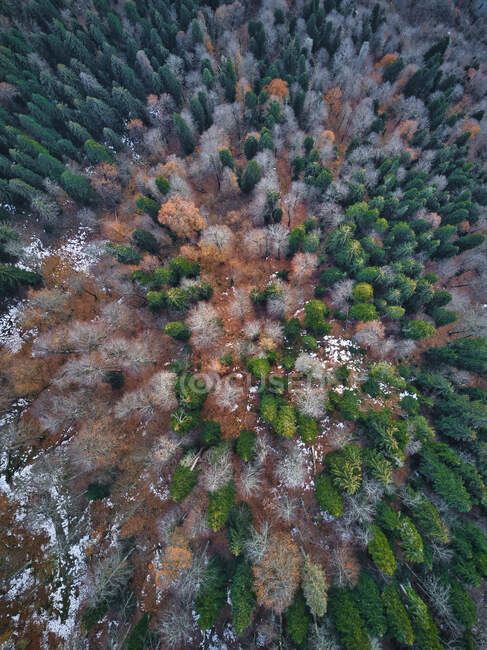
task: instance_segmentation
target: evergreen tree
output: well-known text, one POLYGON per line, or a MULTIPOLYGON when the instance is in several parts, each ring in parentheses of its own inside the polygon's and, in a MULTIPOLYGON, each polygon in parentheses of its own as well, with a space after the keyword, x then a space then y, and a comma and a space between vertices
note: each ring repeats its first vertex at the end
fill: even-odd
POLYGON ((161 77, 164 89, 168 93, 172 96, 177 106, 180 106, 182 103, 182 95, 181 84, 167 65, 165 65, 160 68, 159 72, 161 77))
POLYGON ((215 491, 209 493, 209 500, 207 520, 209 528, 214 531, 220 530, 225 524, 235 501, 235 488, 233 482, 233 480, 215 491))
POLYGON ((230 590, 230 596, 232 608, 232 623, 236 633, 239 636, 251 625, 252 615, 256 602, 256 597, 253 588, 253 577, 251 565, 245 561, 241 561, 237 565, 230 590))
POLYGON ((73 173, 66 169, 61 175, 60 180, 61 185, 70 196, 76 201, 85 204, 93 203, 95 197, 94 192, 87 178, 73 173))
POLYGON ((304 595, 302 589, 297 589, 295 596, 294 601, 287 609, 286 614, 287 632, 294 643, 301 644, 307 639, 309 626, 311 619, 304 595))
POLYGON ((367 572, 361 571, 359 578, 353 592, 354 599, 364 620, 369 633, 375 637, 381 638, 385 635, 387 628, 387 624, 380 592, 376 582, 367 572))
POLYGON ((379 527, 374 524, 371 529, 373 536, 367 547, 367 549, 373 560, 378 567, 386 575, 393 575, 396 569, 396 561, 393 552, 385 535, 379 527))
POLYGON ((388 629, 392 637, 402 644, 408 646, 412 646, 415 639, 413 629, 405 608, 401 602, 397 588, 393 584, 385 586, 382 593, 382 597, 388 625, 388 629))
POLYGON ((250 193, 253 189, 258 181, 260 176, 260 168, 258 164, 255 160, 251 160, 247 165, 245 170, 242 176, 240 183, 241 190, 246 194, 250 193))
POLYGON ((225 97, 228 102, 234 102, 236 97, 236 83, 237 79, 234 67, 230 59, 226 59, 225 63, 223 64, 220 79, 222 85, 225 93, 225 97))
POLYGON ((195 147, 195 143, 194 138, 185 120, 178 114, 174 112, 173 117, 176 134, 179 140, 182 149, 185 155, 189 155, 194 151, 195 147))

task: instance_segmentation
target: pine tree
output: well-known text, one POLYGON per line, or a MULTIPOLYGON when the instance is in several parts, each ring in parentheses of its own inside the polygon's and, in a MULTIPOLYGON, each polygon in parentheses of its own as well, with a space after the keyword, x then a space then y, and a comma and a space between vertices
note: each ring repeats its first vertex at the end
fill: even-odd
POLYGON ((195 143, 194 138, 185 120, 177 113, 173 113, 173 119, 177 137, 178 137, 181 147, 183 151, 186 155, 190 155, 194 151, 195 147, 195 143))
POLYGON ((85 141, 84 146, 85 151, 88 158, 91 163, 96 164, 102 162, 113 162, 113 157, 111 153, 107 148, 91 139, 90 139, 85 141))
POLYGON ((198 127, 199 132, 202 133, 205 129, 206 123, 206 119, 205 112, 201 103, 198 97, 193 97, 190 102, 190 107, 191 113, 198 127))
POLYGON ((182 105, 182 95, 181 86, 178 80, 167 65, 163 65, 159 71, 165 91, 171 95, 178 106, 182 105))
POLYGON ((384 533, 378 526, 374 525, 371 528, 373 536, 367 547, 367 549, 373 560, 378 567, 386 575, 393 575, 396 569, 396 562, 394 554, 384 533))
POLYGON ((40 167, 44 170, 44 175, 54 178, 59 179, 62 174, 65 170, 65 166, 56 158, 50 155, 51 154, 42 153, 38 155, 38 160, 40 167))
POLYGON ((362 616, 371 635, 380 638, 385 635, 387 628, 387 624, 380 592, 376 582, 367 572, 361 571, 358 581, 353 591, 353 595, 362 616))
POLYGON ((414 642, 414 632, 406 611, 400 599, 398 589, 393 585, 386 585, 383 590, 382 595, 383 602, 390 634, 400 643, 407 646, 412 646, 414 642))
POLYGON ((217 621, 221 611, 225 605, 227 596, 226 586, 228 581, 227 570, 224 561, 219 555, 213 555, 207 565, 196 596, 194 608, 199 617, 197 622, 200 629, 205 630, 213 626, 217 621))
POLYGON ((207 519, 209 528, 214 531, 220 530, 225 524, 235 501, 235 488, 233 482, 233 480, 215 491, 209 493, 209 501, 207 519))
POLYGON ((230 596, 232 608, 232 620, 233 626, 238 636, 239 636, 251 625, 252 615, 256 602, 256 597, 253 588, 253 575, 250 563, 243 561, 238 563, 235 572, 230 590, 230 596))
POLYGON ((228 102, 234 102, 236 97, 236 83, 237 79, 234 67, 230 59, 226 59, 226 60, 222 67, 222 72, 220 78, 221 83, 224 89, 225 97, 228 102))
POLYGON ((295 595, 294 602, 287 608, 286 615, 287 631, 293 642, 297 644, 303 643, 306 639, 308 635, 308 630, 311 620, 305 598, 302 589, 298 589, 295 595))
POLYGON ((246 194, 250 193, 253 189, 258 181, 260 176, 260 168, 258 164, 255 160, 251 160, 247 165, 245 170, 242 176, 240 183, 241 190, 246 194))
POLYGON ((94 202, 95 197, 94 192, 87 178, 73 173, 66 169, 61 175, 60 180, 61 185, 65 190, 74 200, 84 204, 89 204, 94 202))

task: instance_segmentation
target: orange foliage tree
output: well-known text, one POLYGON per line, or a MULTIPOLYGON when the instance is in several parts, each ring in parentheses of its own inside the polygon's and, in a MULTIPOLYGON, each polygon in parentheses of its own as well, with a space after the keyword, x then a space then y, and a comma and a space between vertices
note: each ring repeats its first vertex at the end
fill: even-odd
POLYGON ((289 97, 289 92, 288 83, 282 79, 276 78, 266 85, 264 88, 268 93, 270 97, 276 96, 281 100, 289 97))
POLYGON ((157 219, 160 224, 168 228, 180 238, 193 240, 197 238, 199 232, 204 228, 206 224, 204 219, 199 212, 197 207, 193 203, 178 197, 171 197, 167 202, 162 205, 159 211, 157 219))
POLYGON ((167 547, 163 556, 156 559, 152 562, 151 567, 154 573, 156 585, 158 589, 163 590, 167 589, 173 582, 177 580, 181 572, 191 567, 193 559, 193 554, 188 545, 187 537, 182 529, 176 528, 167 547))

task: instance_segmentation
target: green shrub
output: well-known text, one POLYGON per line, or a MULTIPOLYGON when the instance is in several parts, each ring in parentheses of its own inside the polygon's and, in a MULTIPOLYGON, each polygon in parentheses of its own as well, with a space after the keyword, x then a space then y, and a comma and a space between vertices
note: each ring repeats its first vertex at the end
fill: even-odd
POLYGON ((91 139, 87 139, 84 144, 84 147, 87 157, 92 164, 96 164, 102 162, 107 162, 109 163, 113 161, 113 156, 111 152, 104 146, 100 144, 91 139))
POLYGON ((191 330, 184 322, 180 321, 173 321, 168 323, 163 327, 163 332, 177 340, 182 341, 187 341, 191 334, 191 330))
POLYGON ((291 438, 294 434, 296 430, 296 416, 294 407, 289 404, 285 403, 279 406, 274 426, 276 433, 281 436, 287 438, 291 438))
POLYGON ((311 336, 307 335, 304 335, 301 340, 303 348, 304 349, 308 351, 316 351, 318 348, 318 344, 315 338, 311 336))
POLYGON ((176 387, 176 394, 180 404, 187 409, 199 409, 205 401, 208 395, 208 391, 204 379, 200 379, 193 375, 186 375, 183 381, 177 382, 176 387))
POLYGON ((341 450, 332 452, 326 456, 325 463, 329 470, 334 484, 339 490, 344 491, 348 494, 356 494, 362 483, 362 454, 359 446, 348 443, 341 450))
POLYGON ((411 395, 407 395, 400 400, 400 405, 408 415, 417 415, 419 411, 419 400, 411 395))
POLYGON ((197 262, 193 262, 186 258, 181 256, 177 256, 171 260, 169 266, 170 270, 174 276, 176 281, 184 277, 189 278, 195 278, 200 275, 200 266, 197 262))
POLYGON ((369 377, 368 379, 361 384, 361 390, 365 393, 374 398, 378 397, 381 393, 380 385, 378 381, 369 377))
POLYGON ((350 370, 346 364, 342 364, 342 365, 334 369, 334 372, 337 379, 341 384, 346 385, 347 385, 349 376, 350 374, 350 370))
POLYGON ((436 331, 433 325, 425 321, 419 320, 410 320, 404 325, 402 329, 402 333, 405 338, 409 338, 415 340, 428 337, 434 334, 436 331))
POLYGON ((260 413, 265 422, 273 426, 277 422, 278 404, 277 400, 272 394, 267 393, 262 396, 260 406, 260 413))
POLYGON ((337 518, 341 517, 343 510, 343 501, 339 491, 335 488, 329 475, 323 472, 315 479, 315 496, 322 510, 337 518))
POLYGON ((283 324, 284 335, 288 342, 292 343, 298 338, 301 332, 301 324, 297 318, 292 318, 287 321, 284 321, 283 324))
POLYGON ((353 320, 360 320, 366 322, 378 319, 378 314, 376 309, 374 305, 366 303, 357 303, 352 305, 349 311, 349 317, 353 320))
POLYGON ((166 307, 167 305, 167 291, 149 291, 146 295, 146 299, 148 303, 149 309, 153 312, 157 312, 166 307))
POLYGON ((149 617, 147 613, 144 613, 140 619, 132 629, 124 644, 124 650, 144 650, 146 641, 150 633, 149 630, 149 617))
POLYGON ((231 169, 232 171, 234 168, 234 164, 232 155, 229 149, 225 148, 219 150, 219 157, 220 163, 223 167, 227 167, 231 169))
POLYGON ((353 298, 356 302, 363 303, 373 298, 374 292, 373 287, 369 284, 365 282, 359 282, 354 286, 353 293, 353 298))
POLYGON ((443 646, 439 638, 439 631, 431 615, 425 602, 419 596, 410 585, 405 585, 404 589, 406 593, 406 602, 407 612, 414 627, 415 645, 426 650, 442 650, 443 646))
POLYGON ((356 421, 360 414, 360 404, 361 402, 359 397, 355 391, 346 388, 340 396, 335 397, 335 391, 330 391, 329 396, 332 403, 337 407, 338 407, 343 418, 350 421, 356 421))
POLYGON ((403 307, 395 305, 387 305, 384 311, 384 317, 389 318, 392 320, 399 320, 403 317, 405 313, 405 309, 403 307))
POLYGON ((244 153, 247 159, 247 160, 251 160, 257 154, 258 150, 258 141, 254 136, 250 136, 245 139, 244 145, 244 153))
POLYGON ((295 364, 295 358, 292 354, 287 354, 282 357, 281 362, 281 363, 283 367, 287 372, 291 372, 294 368, 295 364))
POLYGON ((240 185, 242 192, 246 194, 250 193, 253 189, 259 180, 260 176, 260 168, 258 164, 255 160, 251 160, 247 165, 243 174, 241 178, 240 185))
POLYGON ((123 388, 125 382, 125 378, 123 372, 119 370, 108 370, 104 376, 104 381, 110 384, 112 389, 117 390, 123 388))
POLYGON ((139 263, 141 259, 141 255, 136 250, 132 248, 114 244, 109 241, 106 246, 108 252, 115 257, 116 257, 118 262, 122 264, 127 264, 134 265, 139 263))
POLYGON ((431 315, 435 322, 436 327, 441 327, 456 321, 458 318, 458 314, 456 311, 443 309, 444 308, 437 308, 432 311, 431 315))
POLYGON ((260 379, 265 379, 269 375, 270 369, 270 365, 266 358, 252 357, 247 362, 247 368, 251 374, 260 379))
POLYGON ((465 588, 458 581, 453 579, 450 582, 449 602, 452 608, 455 617, 459 623, 469 629, 470 629, 475 625, 477 618, 477 608, 475 602, 465 588))
POLYGON ((109 608, 108 602, 104 601, 94 606, 90 606, 86 608, 81 618, 82 626, 84 630, 89 631, 98 623, 102 620, 109 608))
POLYGON ((373 449, 368 448, 364 450, 364 458, 366 467, 372 478, 386 486, 392 482, 392 470, 393 472, 392 464, 379 452, 373 449))
POLYGON ((251 460, 255 453, 256 447, 257 437, 255 432, 251 430, 245 429, 241 431, 241 432, 237 440, 236 449, 238 454, 243 460, 247 462, 251 460))

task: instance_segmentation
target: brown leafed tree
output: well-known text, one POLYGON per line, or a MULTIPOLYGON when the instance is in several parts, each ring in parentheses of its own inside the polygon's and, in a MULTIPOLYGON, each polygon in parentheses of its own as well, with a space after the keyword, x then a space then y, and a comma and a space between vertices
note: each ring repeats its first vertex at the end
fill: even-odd
POLYGON ((117 169, 115 166, 108 163, 99 163, 94 169, 91 178, 91 183, 93 187, 102 200, 105 207, 109 208, 115 206, 121 198, 121 186, 119 182, 119 178, 117 169))
POLYGON ((278 532, 271 536, 268 547, 261 561, 253 567, 258 602, 264 606, 280 614, 292 603, 294 593, 300 581, 302 558, 298 547, 288 532, 278 532))

